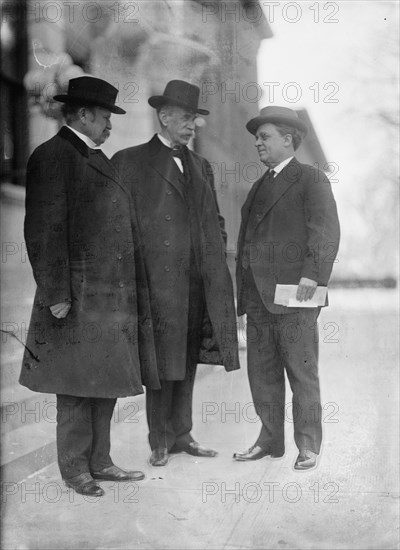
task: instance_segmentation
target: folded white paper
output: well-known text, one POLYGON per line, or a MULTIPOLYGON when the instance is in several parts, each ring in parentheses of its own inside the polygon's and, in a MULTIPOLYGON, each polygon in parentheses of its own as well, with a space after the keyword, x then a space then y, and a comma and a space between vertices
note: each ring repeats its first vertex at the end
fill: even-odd
POLYGON ((298 287, 298 285, 289 285, 277 284, 275 292, 274 301, 275 304, 282 305, 289 307, 304 308, 311 308, 325 305, 327 291, 327 287, 323 286, 318 286, 312 299, 300 302, 296 298, 298 287))

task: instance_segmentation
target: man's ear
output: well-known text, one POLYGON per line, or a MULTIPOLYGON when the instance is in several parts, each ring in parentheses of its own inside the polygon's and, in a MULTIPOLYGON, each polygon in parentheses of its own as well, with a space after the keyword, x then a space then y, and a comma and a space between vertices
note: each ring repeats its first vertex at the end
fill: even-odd
POLYGON ((294 146, 293 145, 293 138, 292 134, 288 134, 290 133, 286 134, 285 133, 284 139, 284 143, 286 147, 294 146))
POLYGON ((87 111, 86 107, 81 107, 78 112, 78 117, 82 124, 86 124, 87 111))
POLYGON ((165 110, 161 109, 159 113, 159 118, 160 122, 164 128, 165 127, 166 127, 168 123, 168 115, 165 110))

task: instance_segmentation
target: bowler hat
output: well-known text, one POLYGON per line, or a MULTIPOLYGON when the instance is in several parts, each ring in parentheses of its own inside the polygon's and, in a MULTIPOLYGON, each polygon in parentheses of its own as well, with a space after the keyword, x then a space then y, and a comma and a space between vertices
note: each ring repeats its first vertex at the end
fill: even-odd
POLYGON ((286 107, 272 106, 268 106, 260 110, 260 115, 250 120, 246 125, 247 130, 254 136, 259 126, 265 123, 280 123, 292 126, 306 133, 308 129, 306 124, 300 119, 295 111, 286 107))
POLYGON ((168 104, 176 105, 202 115, 208 115, 210 111, 198 108, 198 102, 200 90, 198 86, 179 80, 171 80, 166 86, 163 95, 152 96, 148 99, 148 103, 154 108, 161 108, 163 105, 168 104))
POLYGON ((118 114, 124 114, 127 112, 114 104, 119 90, 107 82, 101 79, 90 76, 84 76, 76 78, 70 80, 67 94, 55 95, 54 99, 64 103, 87 104, 102 107, 109 110, 113 113, 118 114))

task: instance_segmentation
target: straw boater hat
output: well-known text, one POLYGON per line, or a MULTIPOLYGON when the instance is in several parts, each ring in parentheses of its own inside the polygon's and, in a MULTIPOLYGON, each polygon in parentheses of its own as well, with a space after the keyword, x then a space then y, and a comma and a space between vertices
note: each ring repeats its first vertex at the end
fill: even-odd
POLYGON ((267 123, 280 123, 295 127, 306 134, 308 129, 307 125, 300 119, 295 111, 286 107, 272 106, 268 106, 260 110, 260 115, 252 119, 247 123, 246 127, 249 132, 254 135, 259 127, 261 125, 267 123))
POLYGON ((158 95, 152 96, 148 99, 148 103, 155 109, 161 108, 164 105, 169 104, 179 106, 202 115, 208 115, 210 111, 198 108, 198 102, 200 91, 199 87, 184 81, 178 80, 171 80, 166 86, 163 95, 158 95))
POLYGON ((85 104, 102 107, 109 110, 113 113, 118 114, 124 114, 127 112, 114 104, 119 90, 107 82, 101 79, 90 76, 84 76, 76 78, 70 80, 67 94, 55 95, 54 99, 64 103, 85 104))

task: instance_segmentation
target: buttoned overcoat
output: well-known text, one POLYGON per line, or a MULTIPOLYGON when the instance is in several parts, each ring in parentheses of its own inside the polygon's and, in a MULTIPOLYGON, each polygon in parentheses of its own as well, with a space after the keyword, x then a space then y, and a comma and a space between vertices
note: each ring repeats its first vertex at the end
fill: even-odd
POLYGON ((90 397, 113 397, 135 395, 143 392, 142 382, 156 389, 160 386, 156 371, 150 372, 148 367, 154 364, 151 335, 147 331, 145 311, 138 324, 138 308, 136 286, 134 235, 132 229, 130 196, 121 183, 110 162, 101 152, 91 149, 68 128, 64 126, 57 135, 36 149, 29 160, 27 170, 25 236, 28 253, 37 286, 20 379, 20 383, 35 391, 90 397), (71 301, 71 308, 66 318, 58 319, 51 314, 49 306, 66 301, 71 301), (138 346, 140 330, 147 332, 146 342, 150 357, 138 346))
POLYGON ((216 201, 212 172, 207 160, 188 150, 188 161, 191 178, 193 209, 188 206, 183 188, 179 181, 179 170, 169 150, 155 135, 150 142, 121 151, 112 158, 124 184, 131 191, 137 217, 149 290, 159 378, 167 380, 181 380, 185 377, 186 365, 189 299, 189 280, 191 239, 199 243, 198 265, 204 288, 205 315, 198 358, 198 363, 221 364, 229 371, 239 368, 236 319, 232 282, 226 261, 223 224, 216 201))

